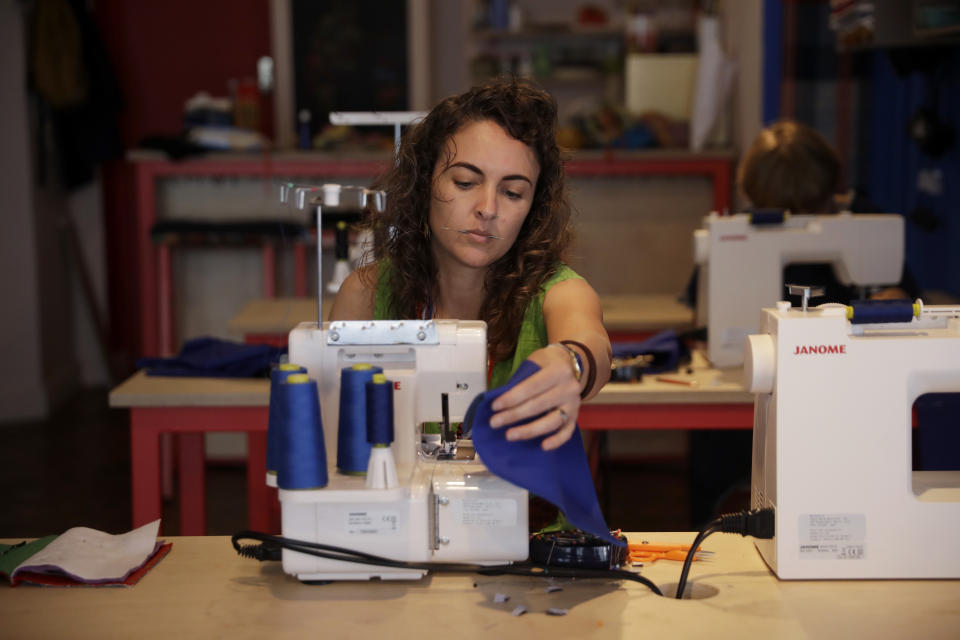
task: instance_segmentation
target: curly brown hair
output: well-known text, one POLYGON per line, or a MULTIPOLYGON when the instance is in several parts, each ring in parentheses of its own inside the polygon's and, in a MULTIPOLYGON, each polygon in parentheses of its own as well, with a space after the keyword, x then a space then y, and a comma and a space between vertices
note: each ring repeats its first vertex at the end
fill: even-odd
POLYGON ((378 179, 375 187, 386 191, 387 211, 367 217, 366 226, 373 230, 373 257, 390 265, 391 316, 410 319, 432 304, 437 292, 437 273, 431 246, 428 217, 433 190, 433 171, 450 138, 468 123, 491 120, 534 151, 540 168, 531 208, 510 251, 490 266, 486 275, 480 319, 487 322, 489 353, 495 363, 513 354, 525 310, 546 279, 560 266, 572 237, 571 211, 566 188, 563 158, 556 141, 557 103, 550 94, 517 77, 499 77, 439 102, 422 121, 404 132, 394 166, 378 179))

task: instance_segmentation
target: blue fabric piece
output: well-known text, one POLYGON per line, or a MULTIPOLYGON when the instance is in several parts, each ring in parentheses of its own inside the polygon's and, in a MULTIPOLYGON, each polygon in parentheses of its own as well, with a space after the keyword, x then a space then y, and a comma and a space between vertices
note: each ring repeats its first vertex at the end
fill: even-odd
POLYGON ((145 369, 150 376, 200 377, 254 377, 267 376, 272 365, 276 364, 287 351, 286 347, 281 348, 260 344, 255 345, 233 342, 211 337, 200 337, 186 341, 177 356, 169 358, 141 358, 136 363, 138 368, 145 369))
POLYGON ((545 436, 527 440, 509 441, 504 437, 508 428, 525 424, 534 418, 496 429, 490 427, 489 420, 493 413, 491 405, 495 399, 540 369, 538 365, 528 360, 520 365, 507 384, 478 395, 468 410, 465 423, 472 432, 474 445, 484 464, 494 474, 547 500, 560 509, 571 523, 580 529, 619 546, 625 544, 611 535, 598 503, 579 430, 575 429, 571 438, 559 448, 546 452, 540 447, 545 436))
POLYGON ((677 370, 681 360, 689 357, 689 349, 679 338, 674 330, 669 329, 658 333, 644 341, 636 342, 616 342, 612 344, 612 355, 616 358, 626 358, 649 354, 654 356, 653 362, 643 368, 644 374, 677 370))

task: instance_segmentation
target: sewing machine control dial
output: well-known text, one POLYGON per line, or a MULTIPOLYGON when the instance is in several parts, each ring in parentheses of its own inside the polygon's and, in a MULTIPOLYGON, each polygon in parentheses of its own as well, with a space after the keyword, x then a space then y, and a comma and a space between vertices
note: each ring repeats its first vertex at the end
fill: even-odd
POLYGON ((754 334, 747 336, 745 344, 744 385, 748 391, 757 394, 772 393, 775 375, 776 353, 773 337, 768 334, 754 334))

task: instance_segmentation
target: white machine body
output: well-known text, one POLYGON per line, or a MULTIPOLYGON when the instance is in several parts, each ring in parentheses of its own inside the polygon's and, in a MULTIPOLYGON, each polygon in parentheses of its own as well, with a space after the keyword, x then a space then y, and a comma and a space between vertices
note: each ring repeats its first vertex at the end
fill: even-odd
MULTIPOLYGON (((495 564, 526 560, 528 553, 528 492, 492 474, 479 459, 442 459, 421 450, 421 424, 442 421, 441 393, 448 393, 450 422, 462 422, 472 400, 485 390, 487 369, 486 324, 478 321, 434 320, 430 321, 386 321, 302 323, 289 335, 289 361, 304 367, 318 383, 329 476, 328 487, 314 490, 279 490, 283 536, 342 547, 402 561, 495 564), (386 480, 387 488, 368 488, 365 478, 336 472, 341 369, 364 362, 381 368, 394 387, 394 441, 390 448, 396 467, 396 480, 386 480)), ((283 571, 304 580, 419 579, 427 570, 384 567, 320 558, 289 550, 283 550, 283 571)))
POLYGON ((761 332, 746 339, 745 383, 755 395, 751 507, 775 509, 775 538, 755 542, 766 563, 781 579, 960 578, 960 471, 914 471, 911 459, 912 408, 916 399, 925 393, 960 392, 960 310, 935 306, 909 323, 850 324, 844 305, 826 304, 804 312, 784 302, 763 311, 761 332))
POLYGON ((712 365, 719 368, 737 367, 743 364, 743 344, 746 336, 759 330, 762 308, 772 306, 784 297, 783 270, 786 265, 801 263, 831 263, 839 281, 848 285, 875 286, 896 284, 900 280, 904 258, 904 225, 902 216, 887 214, 852 214, 847 212, 833 215, 790 215, 782 223, 753 225, 749 214, 722 216, 712 213, 704 219, 703 227, 694 232, 694 256, 700 270, 698 282, 697 309, 697 326, 707 326, 708 335, 707 354, 712 365))

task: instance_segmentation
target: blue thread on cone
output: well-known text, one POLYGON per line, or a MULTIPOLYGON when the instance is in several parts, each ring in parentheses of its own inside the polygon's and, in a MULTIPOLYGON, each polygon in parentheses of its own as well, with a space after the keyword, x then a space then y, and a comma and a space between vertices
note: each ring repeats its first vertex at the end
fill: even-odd
POLYGON ((281 404, 278 389, 280 383, 285 381, 293 373, 306 373, 306 368, 293 364, 283 364, 271 370, 271 379, 268 418, 268 433, 266 457, 267 471, 276 473, 280 465, 279 446, 279 441, 283 427, 281 423, 281 404))
POLYGON ((367 424, 366 438, 370 445, 388 445, 394 441, 393 384, 388 380, 381 374, 375 374, 370 382, 366 382, 367 424))
POLYGON ((337 455, 338 472, 354 475, 365 475, 371 447, 367 440, 366 384, 377 373, 382 373, 382 368, 363 363, 342 369, 341 376, 337 455))
POLYGON ((328 479, 326 457, 317 386, 306 374, 293 374, 278 386, 278 393, 281 405, 281 423, 285 426, 281 431, 279 456, 280 460, 277 480, 280 489, 317 489, 327 485, 328 479))

